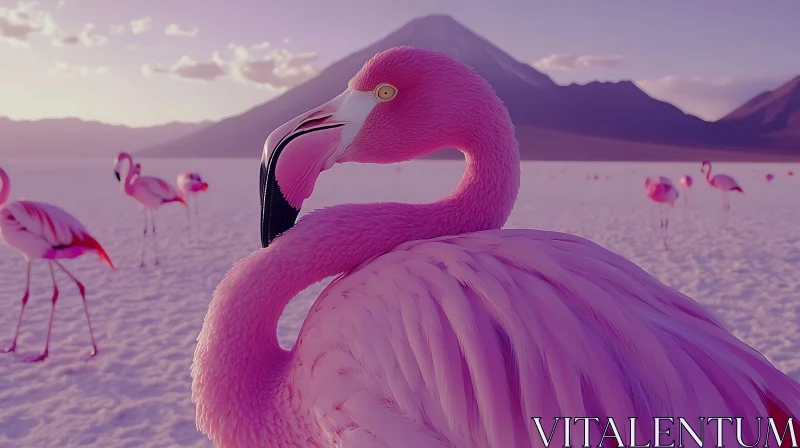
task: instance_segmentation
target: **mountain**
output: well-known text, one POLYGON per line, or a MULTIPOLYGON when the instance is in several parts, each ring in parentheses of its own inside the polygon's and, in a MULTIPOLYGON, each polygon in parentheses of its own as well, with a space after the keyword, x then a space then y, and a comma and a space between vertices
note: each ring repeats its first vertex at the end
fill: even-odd
MULTIPOLYGON (((395 46, 408 45, 444 52, 472 67, 491 84, 505 103, 516 126, 530 126, 563 132, 668 144, 741 146, 755 143, 754 137, 724 124, 707 122, 683 112, 673 105, 652 98, 631 82, 594 82, 583 85, 560 86, 528 64, 521 63, 449 16, 433 15, 415 19, 376 43, 332 64, 316 77, 270 101, 174 141, 143 150, 140 155, 176 157, 258 157, 268 134, 283 123, 338 95, 345 89, 350 78, 376 53, 395 46)), ((540 158, 535 141, 525 141, 519 136, 523 159, 540 158)))
POLYGON ((55 119, 47 119, 32 121, 16 121, 0 116, 0 157, 21 157, 28 158, 51 157, 83 157, 114 156, 120 151, 133 152, 142 148, 165 143, 191 134, 206 127, 209 123, 171 123, 150 127, 136 128, 118 125, 113 125, 92 121, 83 121, 75 118, 55 119))
POLYGON ((751 130, 759 134, 766 140, 780 146, 800 148, 800 75, 774 90, 761 93, 720 120, 720 122, 746 129, 751 130))

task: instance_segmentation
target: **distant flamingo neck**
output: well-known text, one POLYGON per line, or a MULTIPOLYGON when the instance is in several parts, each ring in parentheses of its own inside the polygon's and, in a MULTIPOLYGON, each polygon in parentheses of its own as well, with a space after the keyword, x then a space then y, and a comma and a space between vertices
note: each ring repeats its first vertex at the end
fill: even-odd
POLYGON ((712 167, 710 162, 706 162, 705 161, 704 166, 708 166, 708 170, 706 173, 706 178, 707 182, 711 184, 712 183, 711 176, 712 167))
POLYGON ((316 429, 309 420, 286 422, 287 416, 302 414, 286 397, 291 395, 291 380, 286 376, 292 369, 293 352, 281 349, 277 337, 278 320, 289 301, 309 285, 338 274, 350 272, 366 261, 390 251, 405 242, 503 227, 518 193, 520 178, 519 151, 512 126, 504 120, 486 123, 486 134, 461 148, 466 157, 466 171, 455 192, 443 200, 430 204, 347 204, 313 212, 300 219, 294 228, 277 238, 269 248, 260 250, 237 263, 226 276, 214 294, 195 354, 193 397, 198 406, 199 423, 215 441, 234 440, 228 428, 238 428, 236 437, 245 437, 251 429, 254 439, 235 439, 243 446, 305 446, 304 439, 285 433, 287 425, 297 431, 296 436, 315 433, 316 429))
POLYGON ((0 167, 0 207, 8 201, 10 194, 10 179, 6 172, 0 167))
POLYGON ((123 192, 131 196, 133 193, 133 180, 134 176, 138 175, 139 171, 134 167, 132 157, 128 156, 123 158, 128 161, 127 167, 125 170, 124 180, 122 186, 123 192))

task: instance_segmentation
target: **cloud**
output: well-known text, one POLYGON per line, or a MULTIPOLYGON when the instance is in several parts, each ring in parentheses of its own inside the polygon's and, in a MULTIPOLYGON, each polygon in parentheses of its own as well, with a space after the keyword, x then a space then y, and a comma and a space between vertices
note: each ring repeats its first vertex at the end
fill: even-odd
POLYGON ((176 24, 171 24, 166 27, 165 32, 166 35, 175 36, 195 37, 199 32, 199 28, 195 26, 183 26, 176 24))
POLYGON ((592 68, 612 68, 620 66, 623 61, 622 56, 618 55, 603 56, 599 55, 587 55, 577 56, 570 54, 553 54, 531 64, 535 67, 542 69, 567 70, 574 70, 592 68))
POLYGON ((57 5, 56 3, 56 8, 60 10, 61 9, 66 5, 66 1, 64 0, 58 0, 57 5))
POLYGON ((148 17, 143 18, 131 20, 130 22, 131 32, 136 35, 145 33, 152 28, 152 18, 148 17))
POLYGON ((151 76, 154 74, 170 75, 176 78, 187 80, 204 81, 211 81, 224 76, 228 73, 227 68, 223 65, 216 61, 204 62, 199 62, 194 60, 188 56, 184 56, 170 67, 165 67, 158 65, 144 65, 141 70, 145 76, 151 76))
MULTIPOLYGON (((265 49, 269 47, 270 45, 270 43, 266 41, 259 44, 255 44, 250 47, 253 50, 257 51, 265 49)), ((230 44, 233 45, 235 44, 230 44)))
POLYGON ((66 78, 75 78, 83 76, 89 76, 93 74, 101 75, 108 72, 109 68, 104 66, 92 68, 82 65, 77 65, 71 64, 61 61, 57 61, 53 67, 47 71, 48 74, 60 76, 66 78))
POLYGON ((57 38, 51 41, 52 45, 60 47, 81 45, 88 46, 97 46, 106 44, 108 41, 108 37, 98 34, 93 32, 94 26, 93 24, 87 24, 81 32, 73 35, 68 35, 57 38))
POLYGON ((317 71, 313 64, 317 57, 315 52, 294 54, 287 50, 274 50, 266 55, 258 56, 252 55, 245 46, 233 46, 234 58, 222 61, 230 67, 233 80, 263 88, 270 88, 280 90, 293 87, 315 76, 317 71))
POLYGON ((114 24, 109 26, 109 34, 112 35, 120 35, 124 33, 127 28, 125 25, 118 24, 114 24))
POLYGON ((25 46, 33 35, 39 34, 46 35, 51 35, 55 34, 57 27, 49 12, 37 9, 37 3, 33 2, 20 2, 16 8, 12 9, 4 7, 0 7, 0 41, 19 46, 25 46))
POLYGON ((142 69, 144 75, 149 76, 156 74, 170 75, 177 79, 211 81, 228 77, 234 81, 258 87, 276 90, 284 90, 295 86, 315 76, 317 71, 313 64, 316 59, 316 53, 308 53, 294 54, 286 50, 276 50, 264 55, 253 55, 247 47, 231 44, 227 47, 233 55, 227 58, 222 57, 218 51, 214 53, 210 61, 198 62, 187 56, 182 57, 179 61, 169 67, 158 65, 145 65, 142 69))
POLYGON ((723 117, 755 96, 765 91, 773 90, 789 80, 790 76, 780 77, 685 77, 667 76, 659 79, 635 81, 639 87, 653 97, 673 104, 686 112, 707 120, 716 120, 723 117))

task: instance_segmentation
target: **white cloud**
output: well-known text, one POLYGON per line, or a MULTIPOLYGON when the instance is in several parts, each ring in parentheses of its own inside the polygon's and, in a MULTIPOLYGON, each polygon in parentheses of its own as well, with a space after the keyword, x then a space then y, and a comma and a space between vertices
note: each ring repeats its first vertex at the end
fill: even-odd
POLYGON ((176 36, 193 37, 197 35, 199 31, 199 28, 195 26, 183 26, 176 24, 169 24, 165 29, 165 35, 176 36))
POLYGON ((294 54, 286 50, 275 50, 267 54, 259 56, 251 54, 247 47, 231 44, 227 46, 232 55, 226 58, 215 52, 209 62, 196 61, 186 55, 170 67, 166 67, 159 65, 145 65, 142 69, 144 75, 149 76, 156 74, 165 74, 181 79, 211 81, 228 77, 234 81, 262 88, 277 90, 284 90, 295 86, 315 76, 317 71, 313 64, 317 55, 312 52, 308 53, 294 54))
POLYGON ((58 0, 57 5, 56 3, 56 8, 60 10, 61 9, 63 9, 66 4, 66 1, 64 0, 58 0))
POLYGON ((118 24, 114 24, 109 26, 109 34, 112 35, 120 35, 124 33, 127 28, 125 25, 118 24))
POLYGON ((643 90, 655 98, 672 103, 686 112, 700 117, 707 120, 716 120, 726 115, 760 93, 777 88, 791 78, 788 76, 782 77, 686 77, 667 76, 659 79, 635 81, 637 85, 643 90))
POLYGON ((87 24, 82 31, 76 34, 63 36, 57 38, 51 41, 52 45, 61 47, 66 46, 75 46, 79 45, 90 46, 97 46, 106 44, 108 41, 108 37, 93 32, 94 26, 93 24, 87 24))
POLYGON ((275 50, 263 56, 252 56, 245 46, 233 46, 233 58, 222 61, 230 67, 232 76, 234 80, 260 87, 276 89, 280 90, 293 87, 315 76, 317 71, 313 64, 318 54, 313 52, 294 54, 286 50, 275 50))
POLYGON ((573 70, 591 68, 612 68, 620 66, 623 61, 622 56, 618 55, 603 56, 599 55, 586 55, 578 56, 563 53, 561 54, 552 54, 531 64, 535 67, 542 69, 567 70, 573 70))
POLYGON ((32 36, 39 34, 49 36, 55 34, 57 27, 50 13, 43 10, 37 9, 38 4, 35 2, 20 2, 17 7, 13 8, 0 7, 0 41, 14 45, 23 46, 27 45, 32 36))
MULTIPOLYGON (((256 50, 256 51, 268 48, 270 45, 270 43, 266 41, 259 44, 255 44, 250 47, 252 50, 256 50)), ((231 46, 235 46, 234 44, 230 44, 231 46)))
POLYGON ((131 20, 130 22, 131 32, 136 35, 145 33, 152 28, 152 18, 148 17, 143 18, 131 20))
POLYGON ((54 67, 48 70, 48 74, 60 76, 66 78, 73 78, 95 74, 100 75, 108 72, 109 68, 104 66, 93 68, 87 66, 71 64, 61 61, 56 61, 54 67))
POLYGON ((145 76, 151 76, 154 74, 161 74, 170 75, 178 79, 202 81, 211 81, 224 76, 228 73, 226 67, 215 61, 205 62, 199 62, 194 60, 188 56, 184 56, 170 67, 166 67, 159 65, 144 65, 141 70, 145 76))

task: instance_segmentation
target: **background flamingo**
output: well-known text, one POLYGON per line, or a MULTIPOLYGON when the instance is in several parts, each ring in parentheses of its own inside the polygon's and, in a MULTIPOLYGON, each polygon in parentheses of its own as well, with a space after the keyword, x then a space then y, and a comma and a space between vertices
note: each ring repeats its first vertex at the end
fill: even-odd
POLYGON ((724 174, 719 174, 711 177, 711 173, 712 169, 710 161, 703 161, 701 164, 701 173, 705 173, 708 184, 717 189, 722 193, 723 202, 724 218, 723 226, 727 224, 728 212, 730 208, 730 201, 728 195, 728 191, 736 191, 742 193, 744 193, 742 189, 732 177, 724 174), (706 172, 706 166, 708 167, 706 172))
MULTIPOLYGON (((386 50, 366 63, 339 97, 277 128, 267 139, 261 169, 262 249, 236 263, 219 285, 210 304, 194 355, 192 395, 198 426, 217 446, 483 448, 532 447, 540 437, 529 418, 539 416, 550 425, 555 415, 614 417, 622 434, 629 434, 629 417, 639 418, 643 434, 653 430, 653 416, 741 416, 745 434, 756 434, 756 416, 773 416, 781 429, 790 416, 800 415, 800 387, 754 350, 734 337, 697 302, 667 287, 628 260, 582 238, 554 232, 501 229, 510 214, 520 187, 519 151, 509 114, 488 84, 471 69, 440 53, 406 47, 386 50), (466 154, 466 173, 453 194, 433 204, 347 204, 315 211, 294 222, 320 174, 338 162, 394 163, 420 157, 446 146, 456 146, 466 154), (291 352, 280 347, 276 333, 283 308, 306 286, 337 275, 312 306, 291 352)), ((563 431, 554 431, 553 445, 564 446, 563 431)), ((733 441, 735 427, 725 424, 722 435, 733 441)), ((573 431, 572 446, 582 439, 581 431, 573 431)))
POLYGON ((765 178, 767 182, 771 182, 774 178, 774 175, 770 173, 766 174, 765 178))
POLYGON ((22 252, 26 259, 26 287, 11 346, 3 350, 6 353, 15 351, 19 332, 25 307, 29 299, 31 266, 31 260, 47 259, 53 286, 52 304, 44 350, 40 355, 26 360, 30 362, 42 361, 49 356, 49 343, 55 307, 59 295, 53 265, 57 266, 77 285, 82 301, 89 329, 92 346, 90 357, 96 355, 98 351, 93 333, 85 295, 85 287, 57 259, 73 259, 87 253, 95 253, 113 269, 113 264, 101 245, 91 236, 83 225, 67 212, 50 204, 28 201, 18 201, 7 203, 10 193, 10 181, 6 172, 0 167, 0 234, 7 244, 22 252))
POLYGON ((158 257, 155 218, 155 211, 164 204, 178 202, 188 208, 187 204, 176 189, 160 178, 143 176, 140 175, 140 164, 134 166, 132 157, 128 153, 121 152, 115 161, 115 174, 118 180, 122 179, 120 171, 126 161, 124 180, 122 184, 123 192, 136 200, 143 207, 144 221, 144 230, 142 239, 141 258, 140 266, 144 266, 145 256, 145 243, 148 230, 148 215, 150 216, 152 240, 155 264, 158 265, 158 257))
POLYGON ((678 183, 680 187, 684 190, 684 203, 688 202, 688 194, 693 184, 693 178, 689 175, 684 175, 679 178, 678 183))
POLYGON ((647 184, 646 196, 658 205, 660 220, 660 225, 663 230, 663 240, 665 249, 668 248, 667 242, 668 236, 668 210, 662 206, 669 205, 672 209, 679 195, 677 190, 668 179, 664 177, 660 177, 657 181, 652 181, 647 184))
POLYGON ((190 208, 194 208, 195 222, 199 230, 199 221, 197 201, 196 195, 200 192, 206 192, 208 188, 208 184, 203 181, 199 173, 193 172, 183 172, 178 175, 177 182, 177 186, 180 193, 187 203, 187 226, 191 228, 190 208))
POLYGON ((788 176, 792 176, 794 175, 793 171, 790 170, 787 172, 788 176))

